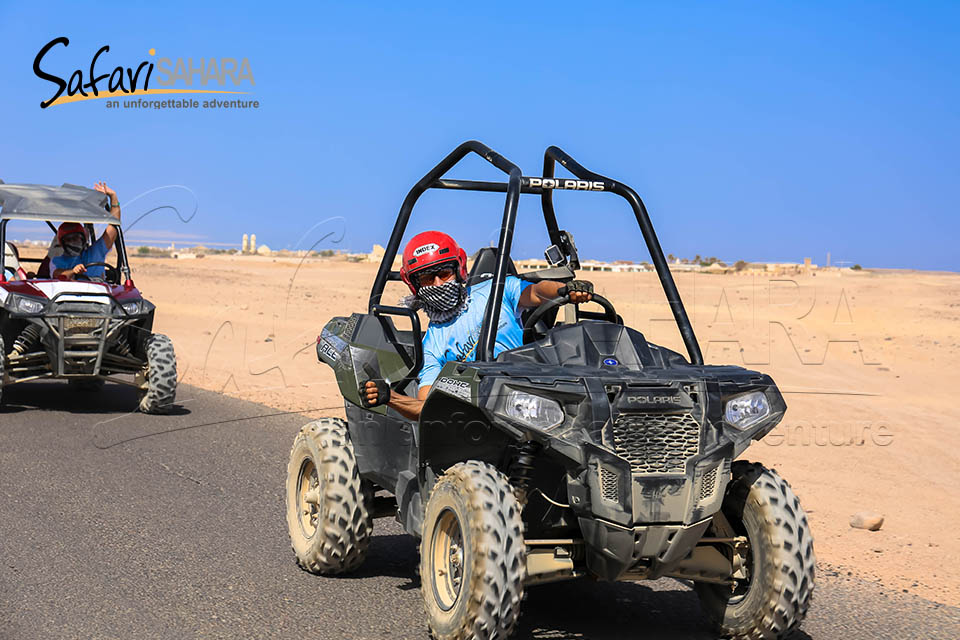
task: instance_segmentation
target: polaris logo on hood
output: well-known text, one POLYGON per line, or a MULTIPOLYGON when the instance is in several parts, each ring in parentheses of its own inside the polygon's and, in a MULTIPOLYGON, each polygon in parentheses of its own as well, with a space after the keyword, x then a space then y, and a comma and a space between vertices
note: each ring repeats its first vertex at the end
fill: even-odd
POLYGON ((663 387, 653 388, 627 388, 621 393, 616 402, 617 411, 680 410, 693 408, 693 403, 689 395, 677 388, 663 387))

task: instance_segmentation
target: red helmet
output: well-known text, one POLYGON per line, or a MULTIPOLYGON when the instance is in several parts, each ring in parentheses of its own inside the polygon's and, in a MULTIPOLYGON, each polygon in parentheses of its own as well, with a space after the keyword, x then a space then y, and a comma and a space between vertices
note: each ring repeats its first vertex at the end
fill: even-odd
POLYGON ((86 239, 85 231, 83 225, 79 223, 69 222, 64 222, 59 227, 57 231, 57 237, 58 243, 62 243, 64 237, 77 233, 82 234, 86 239))
POLYGON ((458 266, 457 272, 460 280, 465 281, 467 277, 466 262, 466 252, 448 235, 438 231, 428 231, 417 234, 409 241, 403 252, 400 273, 401 277, 413 293, 417 293, 411 276, 422 269, 448 262, 456 262, 458 266))

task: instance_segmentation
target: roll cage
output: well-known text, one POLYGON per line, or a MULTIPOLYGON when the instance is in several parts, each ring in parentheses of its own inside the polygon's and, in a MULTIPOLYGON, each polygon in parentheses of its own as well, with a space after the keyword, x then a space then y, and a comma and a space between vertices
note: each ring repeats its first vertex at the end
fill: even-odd
MULTIPOLYGON (((114 246, 117 253, 117 270, 124 280, 130 280, 131 276, 121 224, 106 208, 107 196, 92 189, 65 183, 59 187, 29 184, 7 184, 0 180, 0 247, 5 247, 7 225, 12 220, 45 222, 54 234, 58 231, 53 222, 77 222, 85 225, 106 224, 116 226, 118 233, 114 246)), ((0 282, 5 281, 5 251, 0 251, 0 282)), ((21 258, 20 262, 42 262, 42 259, 21 258)))
MULTIPOLYGON (((414 318, 414 327, 419 328, 415 311, 402 308, 379 305, 387 280, 400 280, 400 275, 392 267, 414 206, 422 194, 429 189, 444 189, 506 193, 491 293, 488 299, 476 351, 477 361, 492 361, 501 306, 520 194, 540 195, 543 215, 551 242, 563 252, 572 270, 579 268, 577 254, 569 235, 558 226, 553 203, 553 193, 556 189, 615 193, 623 198, 631 205, 692 364, 704 364, 701 351, 643 201, 633 189, 624 184, 588 170, 557 146, 549 146, 544 153, 543 175, 539 177, 523 176, 518 166, 480 142, 468 141, 461 144, 417 182, 404 199, 370 294, 368 312, 375 315, 404 315, 414 318), (449 179, 442 177, 470 153, 475 153, 507 175, 507 182, 500 182, 449 179), (557 161, 578 179, 556 178, 555 171, 557 161)), ((417 365, 422 361, 422 347, 417 329, 415 344, 417 365)))

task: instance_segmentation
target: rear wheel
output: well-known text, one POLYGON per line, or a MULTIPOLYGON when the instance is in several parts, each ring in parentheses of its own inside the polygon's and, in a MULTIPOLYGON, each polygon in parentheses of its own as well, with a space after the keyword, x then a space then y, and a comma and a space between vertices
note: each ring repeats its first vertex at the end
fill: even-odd
POLYGON ((360 566, 366 555, 373 527, 372 510, 373 488, 360 478, 346 422, 337 418, 324 418, 303 426, 296 438, 288 462, 286 485, 286 516, 291 543, 299 565, 309 572, 329 575, 352 571, 360 566))
POLYGON ((426 507, 421 548, 420 574, 425 608, 432 637, 438 640, 481 640, 504 639, 512 632, 519 616, 526 570, 521 508, 506 477, 489 464, 472 461, 453 466, 437 481, 426 507))
POLYGON ((799 626, 807 612, 814 586, 815 560, 812 538, 805 513, 788 483, 775 472, 758 463, 739 461, 732 465, 732 478, 722 505, 722 518, 716 517, 707 535, 715 537, 746 536, 749 548, 745 555, 743 567, 735 576, 735 584, 731 586, 695 582, 694 587, 706 612, 724 635, 743 640, 782 638, 799 626))
POLYGON ((160 334, 154 334, 147 339, 145 347, 147 364, 142 374, 144 380, 141 388, 139 408, 142 412, 150 414, 159 414, 168 413, 172 408, 176 394, 177 380, 176 357, 172 341, 167 336, 160 334))

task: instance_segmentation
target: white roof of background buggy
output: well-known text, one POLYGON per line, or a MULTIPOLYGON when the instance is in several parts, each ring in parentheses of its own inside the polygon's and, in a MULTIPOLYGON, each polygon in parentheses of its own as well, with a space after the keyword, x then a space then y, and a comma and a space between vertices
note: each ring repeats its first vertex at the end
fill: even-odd
POLYGON ((0 219, 112 224, 119 225, 119 221, 106 210, 107 195, 89 188, 66 183, 58 187, 47 185, 23 184, 5 184, 0 179, 0 219))

